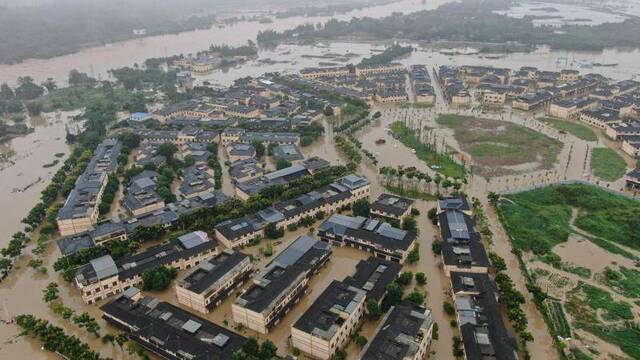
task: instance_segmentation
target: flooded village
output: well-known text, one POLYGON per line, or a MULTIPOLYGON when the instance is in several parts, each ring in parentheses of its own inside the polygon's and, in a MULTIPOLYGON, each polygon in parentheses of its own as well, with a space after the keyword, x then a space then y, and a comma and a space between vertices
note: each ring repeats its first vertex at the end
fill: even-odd
MULTIPOLYGON (((240 22, 205 30, 137 39, 54 58, 0 66, 0 81, 15 84, 18 76, 32 75, 37 83, 54 77, 61 88, 43 91, 43 112, 22 120, 31 131, 0 142, 1 224, 0 358, 67 359, 274 359, 640 359, 640 246, 637 240, 640 138, 640 50, 608 48, 601 52, 567 51, 540 46, 531 52, 477 53, 472 44, 441 46, 416 42, 324 41, 314 44, 286 43, 264 49, 252 43, 260 30, 283 31, 302 24, 327 21, 333 17, 302 17, 240 22), (77 68, 75 81, 67 74, 77 68)), ((591 16, 595 24, 624 21, 624 16, 588 8, 569 18, 572 5, 526 3, 503 14, 515 17, 529 16, 543 6, 560 8, 565 17, 546 20, 572 23, 591 16)), ((448 2, 406 0, 354 10, 334 17, 343 20, 435 9, 448 2)))

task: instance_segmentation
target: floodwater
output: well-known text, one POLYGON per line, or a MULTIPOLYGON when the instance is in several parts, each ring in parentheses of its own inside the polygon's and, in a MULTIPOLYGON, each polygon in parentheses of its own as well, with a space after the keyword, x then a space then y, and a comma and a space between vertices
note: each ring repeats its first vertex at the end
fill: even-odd
MULTIPOLYGON (((249 40, 255 41, 258 31, 271 30, 283 31, 303 24, 325 22, 333 17, 323 16, 319 17, 294 17, 283 19, 274 19, 273 23, 263 24, 256 22, 239 22, 233 25, 167 35, 148 37, 88 48, 76 53, 49 59, 31 59, 15 65, 0 65, 0 82, 14 83, 19 76, 31 75, 38 83, 51 77, 60 83, 65 83, 70 70, 75 69, 95 77, 105 79, 110 69, 142 63, 148 58, 195 53, 207 48, 212 44, 226 44, 235 46, 244 44, 249 40)), ((356 17, 372 17, 377 18, 387 16, 394 12, 406 13, 435 8, 452 0, 402 0, 395 3, 364 8, 337 15, 333 18, 346 20, 356 17)))
POLYGON ((34 132, 11 140, 0 145, 0 189, 0 203, 5 205, 1 209, 0 224, 2 231, 0 235, 0 245, 4 247, 12 233, 22 229, 20 221, 36 203, 39 198, 41 190, 47 186, 51 178, 60 167, 70 152, 69 146, 65 143, 66 127, 75 128, 77 123, 70 119, 76 112, 68 112, 66 113, 47 113, 29 120, 29 125, 34 128, 34 132), (46 168, 42 165, 52 164, 54 160, 59 160, 56 165, 46 168), (61 153, 65 156, 59 158, 54 155, 61 153))
POLYGON ((505 11, 496 11, 496 13, 509 16, 515 18, 522 18, 526 16, 538 17, 533 20, 534 25, 539 26, 585 25, 589 25, 593 26, 608 23, 616 23, 623 22, 627 17, 620 15, 574 4, 564 4, 541 2, 522 2, 505 11))

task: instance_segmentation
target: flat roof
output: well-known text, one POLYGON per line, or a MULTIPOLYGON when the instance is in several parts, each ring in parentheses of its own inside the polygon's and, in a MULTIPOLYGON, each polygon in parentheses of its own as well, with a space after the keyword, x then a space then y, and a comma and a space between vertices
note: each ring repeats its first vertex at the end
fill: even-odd
POLYGON ((166 302, 161 302, 156 298, 146 297, 137 302, 125 296, 120 296, 119 298, 101 307, 105 320, 130 329, 135 329, 135 331, 128 331, 132 337, 148 339, 153 343, 152 347, 144 346, 164 358, 171 359, 231 359, 234 353, 239 350, 246 341, 245 337, 205 319, 166 302))

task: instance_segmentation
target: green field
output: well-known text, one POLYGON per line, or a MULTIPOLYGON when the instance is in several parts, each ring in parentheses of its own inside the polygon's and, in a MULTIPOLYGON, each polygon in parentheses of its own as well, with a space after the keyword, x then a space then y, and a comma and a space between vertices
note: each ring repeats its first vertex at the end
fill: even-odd
MULTIPOLYGON (((624 245, 634 249, 640 249, 640 202, 608 192, 595 186, 575 184, 571 185, 552 186, 505 196, 500 202, 498 209, 502 221, 512 240, 514 248, 525 251, 532 251, 539 255, 548 254, 553 246, 565 242, 571 232, 570 223, 572 206, 580 211, 574 223, 577 227, 607 242, 624 245)), ((599 241, 594 244, 600 245, 599 241)))
POLYGON ((619 271, 607 268, 604 274, 604 283, 619 293, 629 298, 640 298, 640 272, 636 270, 624 267, 620 267, 619 271))
POLYGON ((437 168, 436 171, 448 177, 457 178, 465 178, 465 169, 463 165, 456 163, 451 157, 436 152, 423 143, 415 136, 415 132, 407 127, 401 122, 393 122, 390 127, 393 133, 399 136, 399 140, 406 146, 416 151, 416 156, 423 161, 429 166, 433 168, 437 168))
POLYGON ((554 333, 564 338, 569 338, 571 335, 571 330, 569 325, 567 321, 561 304, 557 301, 547 299, 544 303, 546 310, 547 314, 554 329, 554 333))
POLYGON ((627 169, 627 165, 624 159, 614 150, 607 148, 594 148, 592 150, 591 165, 594 175, 606 181, 612 182, 617 180, 624 176, 627 169))
POLYGON ((546 117, 538 119, 538 120, 547 124, 561 131, 564 131, 573 135, 583 140, 590 141, 597 141, 597 136, 595 132, 587 126, 569 121, 564 120, 555 118, 546 117))
POLYGON ((560 142, 530 129, 510 122, 449 114, 440 114, 436 123, 454 130, 454 137, 464 151, 472 157, 478 174, 482 176, 498 176, 519 172, 511 167, 523 165, 531 169, 547 169, 553 166, 562 147, 560 142))
MULTIPOLYGON (((576 227, 592 235, 584 237, 604 249, 631 258, 636 257, 617 245, 621 245, 640 250, 640 202, 607 191, 595 186, 579 184, 554 186, 503 196, 498 203, 498 212, 503 225, 512 241, 512 248, 537 254, 539 259, 565 271, 577 273, 584 271, 585 279, 588 269, 579 267, 570 268, 551 248, 566 241, 573 230, 570 225, 572 209, 577 209, 577 216, 574 223, 576 227)), ((639 319, 633 314, 631 303, 613 298, 614 291, 632 299, 640 298, 640 271, 620 267, 597 274, 595 279, 601 287, 581 282, 571 290, 565 293, 566 298, 562 305, 552 303, 556 300, 547 299, 540 308, 546 315, 545 319, 554 333, 562 336, 580 329, 590 333, 609 343, 617 346, 627 355, 634 359, 640 359, 640 327, 633 325, 639 319), (561 309, 569 316, 569 329, 562 319, 561 309)), ((547 276, 549 271, 534 271, 534 276, 547 276)), ((558 289, 562 284, 552 282, 558 289)))
POLYGON ((625 302, 618 302, 614 300, 609 292, 586 284, 580 284, 569 293, 569 300, 564 307, 574 320, 571 324, 576 328, 589 332, 605 341, 618 346, 621 350, 634 359, 640 359, 640 328, 630 322, 635 320, 629 304, 625 302))

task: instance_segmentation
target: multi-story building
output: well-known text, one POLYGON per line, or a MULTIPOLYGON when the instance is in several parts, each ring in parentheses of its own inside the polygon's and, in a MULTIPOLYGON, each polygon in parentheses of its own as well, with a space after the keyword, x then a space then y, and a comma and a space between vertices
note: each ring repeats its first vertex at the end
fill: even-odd
POLYGON ((629 190, 636 191, 640 190, 640 169, 636 169, 626 174, 624 178, 625 182, 625 187, 629 190))
POLYGON ((381 194, 375 202, 371 203, 370 208, 370 214, 373 216, 397 220, 401 223, 404 218, 410 215, 413 208, 414 200, 389 194, 381 194))
POLYGON ((597 106, 597 102, 595 100, 587 98, 581 99, 561 99, 553 101, 549 106, 548 113, 551 116, 559 118, 566 119, 577 117, 581 111, 594 108, 597 106))
POLYGON ((624 152, 633 157, 640 157, 640 135, 632 135, 630 136, 625 136, 621 137, 622 143, 621 148, 624 152))
POLYGON ((310 173, 307 168, 302 165, 299 164, 271 172, 259 177, 236 184, 235 189, 236 196, 244 200, 248 199, 250 196, 258 193, 265 188, 276 185, 285 185, 294 180, 310 175, 310 173))
POLYGON ((142 273, 146 270, 164 266, 168 266, 182 270, 197 265, 206 258, 217 254, 217 243, 209 238, 205 232, 199 231, 181 236, 168 244, 152 247, 141 253, 123 258, 116 261, 109 255, 92 260, 87 264, 80 267, 76 272, 75 281, 76 286, 80 289, 83 301, 88 304, 92 304, 98 301, 119 293, 138 285, 142 282, 142 273))
POLYGON ((606 127, 615 124, 621 123, 621 119, 617 111, 612 111, 604 109, 592 109, 580 112, 580 121, 587 123, 589 125, 602 129, 606 129, 606 127))
POLYGON ((250 144, 238 144, 232 143, 226 147, 227 155, 230 162, 240 161, 254 158, 256 154, 255 148, 250 144))
POLYGON ((398 63, 387 63, 389 64, 371 65, 360 65, 356 66, 355 73, 356 77, 368 76, 377 74, 390 73, 395 72, 404 71, 405 69, 403 65, 398 63))
POLYGON ((640 136, 640 122, 634 121, 622 121, 624 122, 610 124, 606 126, 605 132, 608 137, 614 140, 621 140, 627 137, 640 136))
POLYGON ((156 172, 151 170, 146 170, 132 178, 127 191, 121 202, 130 214, 135 217, 160 210, 165 206, 164 200, 156 193, 157 179, 160 175, 156 172))
POLYGON ((178 302, 195 310, 205 314, 211 311, 214 307, 219 305, 230 293, 241 286, 246 278, 251 274, 252 270, 251 262, 249 256, 233 250, 224 250, 218 254, 204 261, 180 278, 177 282, 175 287, 178 302))
POLYGON ((170 360, 201 359, 231 359, 236 352, 242 349, 246 339, 232 331, 195 315, 169 303, 150 297, 139 299, 123 295, 112 302, 102 306, 103 319, 113 326, 126 332, 133 341, 156 354, 160 358, 170 360))
POLYGON ((59 211, 56 218, 59 231, 62 236, 68 236, 78 234, 90 230, 97 222, 99 215, 99 206, 101 202, 103 193, 108 180, 108 175, 114 173, 117 168, 117 158, 121 150, 121 143, 115 139, 106 139, 97 147, 83 174, 80 175, 76 181, 74 189, 70 192, 63 206, 59 211))
POLYGON ((291 310, 307 292, 309 281, 322 267, 328 261, 331 254, 331 247, 309 236, 303 235, 298 238, 267 265, 265 269, 255 277, 253 285, 239 296, 232 306, 232 315, 235 322, 263 334, 267 333, 280 322, 283 316, 291 310))
POLYGON ((291 340, 292 346, 314 358, 325 360, 331 359, 350 339, 350 335, 356 331, 365 310, 365 290, 334 280, 329 285, 318 297, 314 302, 291 327, 291 340))
POLYGON ((349 246, 372 253, 374 256, 378 257, 402 264, 405 260, 415 244, 416 238, 416 234, 403 230, 394 227, 388 223, 374 219, 368 219, 360 216, 354 217, 338 214, 334 214, 319 226, 318 231, 318 235, 320 239, 337 246, 349 246))
POLYGON ((372 300, 380 305, 386 293, 387 286, 395 280, 396 280, 402 267, 400 264, 372 256, 365 260, 361 260, 356 266, 356 272, 352 275, 344 279, 343 282, 361 289, 365 290, 367 301, 372 300))
POLYGON ((255 214, 222 222, 214 227, 216 239, 229 248, 233 248, 247 244, 257 236, 263 236, 265 227, 272 222, 278 227, 285 227, 291 224, 299 222, 303 217, 314 216, 321 211, 327 214, 332 213, 345 206, 351 205, 357 200, 368 197, 370 185, 366 179, 352 174, 344 177, 329 185, 287 201, 277 203, 271 207, 260 211, 255 214))
POLYGON ((437 214, 441 213, 448 210, 457 210, 462 212, 470 216, 472 215, 473 211, 471 204, 469 204, 468 199, 465 195, 461 197, 450 197, 441 199, 437 203, 437 214))
POLYGON ((357 358, 363 360, 423 360, 427 354, 432 340, 433 326, 434 323, 431 310, 410 303, 395 306, 390 309, 381 321, 373 337, 363 349, 357 358))
POLYGON ((515 98, 512 104, 512 108, 527 111, 531 111, 539 109, 546 109, 549 105, 553 99, 553 95, 548 91, 542 90, 538 90, 540 91, 527 93, 519 96, 515 98))
POLYGON ((300 71, 301 76, 305 79, 316 79, 322 77, 329 76, 333 76, 337 77, 342 76, 346 76, 350 74, 349 68, 345 67, 324 67, 322 68, 305 68, 300 71))
POLYGON ((448 276, 452 271, 478 273, 487 273, 490 263, 485 248, 481 242, 479 233, 475 229, 475 224, 473 220, 469 215, 457 210, 448 210, 438 214, 438 223, 440 227, 442 243, 442 256, 445 274, 448 276))
POLYGON ((452 292, 466 360, 474 360, 493 359, 500 360, 518 360, 517 343, 504 324, 497 299, 498 292, 488 274, 476 274, 453 272, 451 274, 452 292))

